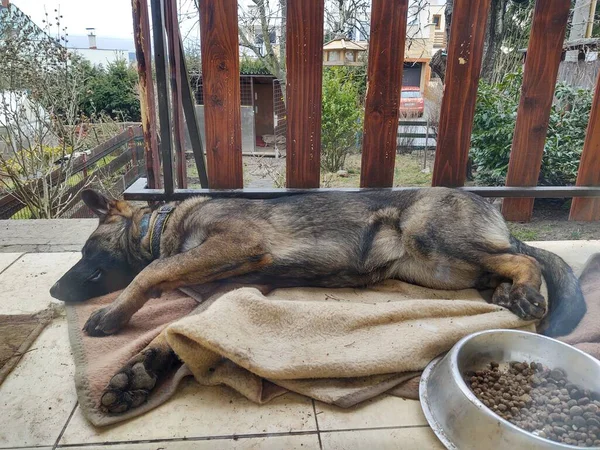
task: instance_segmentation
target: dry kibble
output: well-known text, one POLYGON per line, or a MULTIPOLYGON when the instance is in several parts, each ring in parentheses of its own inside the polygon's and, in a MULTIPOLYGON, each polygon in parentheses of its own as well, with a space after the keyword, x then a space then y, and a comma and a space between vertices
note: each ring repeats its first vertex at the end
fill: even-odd
POLYGON ((521 428, 541 437, 577 446, 588 447, 600 445, 600 393, 593 392, 569 382, 567 374, 560 368, 551 369, 544 367, 541 363, 513 361, 506 366, 501 366, 497 361, 492 361, 488 369, 465 373, 465 379, 477 397, 497 414, 521 428))
POLYGON ((583 412, 582 408, 578 406, 574 406, 569 409, 569 414, 572 416, 579 416, 584 413, 583 412))

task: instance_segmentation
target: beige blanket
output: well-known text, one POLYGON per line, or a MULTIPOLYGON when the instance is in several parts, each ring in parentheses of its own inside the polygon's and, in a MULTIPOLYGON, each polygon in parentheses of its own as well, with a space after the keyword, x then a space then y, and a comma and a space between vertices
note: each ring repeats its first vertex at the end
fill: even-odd
POLYGON ((496 328, 517 328, 534 329, 532 323, 521 320, 507 310, 488 303, 474 290, 452 291, 432 290, 389 279, 380 285, 366 289, 329 289, 301 288, 276 290, 266 296, 256 289, 243 288, 227 293, 216 299, 200 313, 182 319, 166 328, 168 342, 201 384, 226 384, 254 402, 262 403, 284 392, 284 388, 325 402, 348 407, 386 391, 415 376, 435 357, 448 350, 461 338, 473 332, 496 328))
POLYGON ((431 359, 446 351, 463 336, 484 329, 534 327, 506 310, 485 302, 476 290, 438 291, 390 280, 369 289, 324 289, 304 288, 276 290, 265 296, 253 288, 244 288, 208 298, 198 306, 194 299, 201 300, 209 295, 186 289, 190 296, 174 291, 152 300, 134 315, 128 326, 113 336, 94 338, 83 334, 81 329, 90 313, 114 300, 116 293, 67 307, 70 335, 76 367, 76 384, 80 405, 85 416, 94 425, 103 426, 122 421, 153 409, 173 395, 179 382, 192 371, 198 381, 205 385, 226 384, 257 403, 262 403, 290 390, 335 405, 348 407, 385 392, 416 399, 416 377, 431 359), (168 341, 186 364, 157 385, 145 405, 121 415, 107 415, 98 409, 102 390, 116 371, 170 323, 168 330, 168 341), (196 314, 186 317, 193 309, 196 314))

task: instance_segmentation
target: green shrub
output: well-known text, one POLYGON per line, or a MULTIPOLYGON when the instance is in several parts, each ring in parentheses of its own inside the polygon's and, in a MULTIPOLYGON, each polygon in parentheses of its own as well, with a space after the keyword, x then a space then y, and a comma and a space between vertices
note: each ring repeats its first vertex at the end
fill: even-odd
POLYGON ((328 172, 335 172, 343 168, 346 157, 356 146, 358 133, 362 127, 362 109, 360 103, 359 84, 353 76, 349 76, 349 72, 342 67, 325 68, 323 73, 321 159, 321 167, 328 172))
MULTIPOLYGON (((522 81, 522 72, 506 74, 501 82, 493 85, 480 81, 471 142, 471 157, 474 163, 476 181, 481 184, 492 185, 505 185, 522 81)), ((575 182, 592 101, 592 91, 574 88, 560 82, 556 87, 555 99, 551 112, 538 185, 569 185, 575 182)))
POLYGON ((124 60, 118 60, 105 67, 91 67, 87 62, 87 95, 85 100, 80 106, 82 113, 89 117, 99 113, 103 113, 116 120, 133 121, 141 121, 140 103, 137 88, 138 77, 137 71, 124 60))

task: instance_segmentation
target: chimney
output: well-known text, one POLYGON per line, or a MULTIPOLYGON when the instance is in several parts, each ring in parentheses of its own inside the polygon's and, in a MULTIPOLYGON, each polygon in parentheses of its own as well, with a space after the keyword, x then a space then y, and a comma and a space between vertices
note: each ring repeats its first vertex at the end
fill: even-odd
POLYGON ((89 48, 92 49, 97 49, 96 39, 95 28, 86 28, 87 32, 88 30, 88 34, 89 48))
POLYGON ((5 8, 8 8, 9 4, 9 0, 1 0, 1 6, 5 8))

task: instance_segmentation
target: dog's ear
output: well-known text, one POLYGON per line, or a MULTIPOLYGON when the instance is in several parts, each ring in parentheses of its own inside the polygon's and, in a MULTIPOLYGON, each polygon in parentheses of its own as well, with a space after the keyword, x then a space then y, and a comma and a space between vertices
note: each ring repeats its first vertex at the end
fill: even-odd
POLYGON ((111 208, 113 202, 106 197, 102 194, 91 189, 86 189, 81 192, 81 197, 86 206, 87 206, 97 215, 101 218, 105 217, 109 212, 111 208))
POLYGON ((91 189, 84 189, 81 193, 81 198, 88 208, 90 208, 97 216, 102 217, 107 215, 110 209, 110 205, 111 201, 102 194, 91 189))
POLYGON ((109 199, 100 193, 90 189, 86 189, 82 191, 81 196, 83 201, 101 220, 101 222, 105 220, 110 216, 122 216, 126 218, 131 218, 134 212, 134 208, 126 201, 122 200, 113 200, 109 199))

